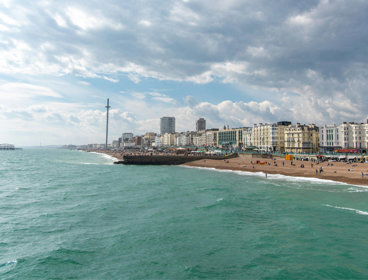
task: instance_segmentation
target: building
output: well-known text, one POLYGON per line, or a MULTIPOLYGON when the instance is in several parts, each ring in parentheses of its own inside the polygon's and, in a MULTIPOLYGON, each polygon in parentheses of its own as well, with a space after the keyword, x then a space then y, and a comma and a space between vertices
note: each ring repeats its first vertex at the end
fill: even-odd
POLYGON ((242 133, 243 135, 243 129, 241 128, 225 128, 222 130, 218 130, 220 131, 215 132, 214 138, 215 144, 217 147, 226 148, 241 148, 242 146, 242 142, 243 138, 242 133))
POLYGON ((292 153, 317 153, 319 150, 319 131, 318 127, 313 124, 309 125, 302 125, 298 123, 294 126, 290 125, 285 129, 285 152, 292 153))
POLYGON ((122 141, 124 142, 128 142, 132 141, 133 137, 133 133, 123 133, 122 136, 122 141))
POLYGON ((161 147, 162 142, 161 144, 162 137, 160 135, 156 135, 155 138, 154 142, 151 144, 153 148, 154 147, 161 147))
POLYGON ((335 125, 328 125, 320 126, 319 129, 319 148, 320 152, 324 153, 327 152, 332 152, 343 147, 344 143, 343 144, 344 138, 348 139, 342 135, 344 137, 340 137, 340 133, 344 133, 344 127, 346 126, 338 126, 334 124, 335 125))
POLYGON ((349 136, 350 144, 350 148, 357 149, 361 152, 366 152, 368 147, 367 143, 368 129, 368 124, 360 123, 362 124, 360 124, 355 123, 350 125, 351 127, 351 133, 349 136))
POLYGON ((334 151, 338 149, 356 149, 361 152, 367 152, 368 146, 368 120, 367 123, 363 123, 345 122, 339 125, 326 125, 321 127, 319 136, 320 140, 320 148, 322 152, 334 151))
POLYGON ((189 132, 181 132, 183 133, 179 133, 175 134, 175 144, 173 145, 181 147, 183 146, 187 146, 191 145, 191 138, 189 134, 189 132))
POLYGON ((141 147, 143 142, 143 137, 141 136, 136 136, 134 137, 133 137, 132 141, 133 141, 136 147, 141 147))
POLYGON ((277 143, 276 151, 279 152, 285 152, 285 131, 292 123, 289 121, 279 121, 281 122, 277 122, 277 143))
POLYGON ((160 120, 160 131, 161 135, 164 135, 166 133, 175 133, 175 117, 162 117, 160 120))
POLYGON ((193 135, 193 145, 198 147, 202 147, 207 146, 206 135, 206 131, 204 130, 200 131, 197 132, 197 133, 193 135))
POLYGON ((275 124, 266 124, 261 123, 257 124, 254 124, 252 131, 251 139, 251 143, 259 149, 263 151, 275 151, 277 146, 277 125, 275 124))
MULTIPOLYGON (((257 147, 261 150, 269 152, 283 152, 285 149, 284 141, 285 143, 285 129, 292 123, 288 121, 282 121, 277 123, 271 124, 262 124, 262 123, 254 125, 252 130, 250 144, 257 147)), ((247 145, 250 142, 248 141, 247 145)))
POLYGON ((143 136, 143 140, 142 145, 146 147, 151 147, 152 145, 155 141, 156 133, 152 132, 148 132, 143 136))
POLYGON ((196 131, 201 131, 206 129, 206 120, 203 118, 201 118, 197 120, 196 123, 196 131))
POLYGON ((161 146, 174 146, 175 140, 175 134, 171 133, 165 133, 165 134, 161 136, 161 146))
POLYGON ((243 144, 243 148, 246 149, 248 148, 246 147, 250 147, 255 146, 252 143, 252 130, 254 130, 250 127, 245 127, 244 126, 242 136, 243 134, 243 141, 242 139, 243 144))
POLYGON ((211 147, 213 147, 217 145, 217 134, 219 130, 219 129, 215 128, 217 129, 212 128, 214 129, 209 129, 205 131, 206 139, 206 146, 211 147))
POLYGON ((115 148, 119 148, 119 144, 120 145, 118 140, 114 140, 113 142, 112 140, 112 147, 115 148))

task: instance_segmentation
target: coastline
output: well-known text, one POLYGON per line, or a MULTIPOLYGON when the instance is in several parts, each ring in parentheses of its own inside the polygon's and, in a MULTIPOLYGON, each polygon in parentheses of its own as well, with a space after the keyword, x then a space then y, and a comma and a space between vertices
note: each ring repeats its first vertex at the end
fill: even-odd
MULTIPOLYGON (((291 177, 317 178, 316 179, 333 181, 343 183, 368 187, 368 163, 354 163, 348 164, 344 162, 323 162, 318 164, 308 161, 302 161, 296 160, 292 161, 288 161, 283 158, 277 157, 275 159, 255 158, 248 154, 240 154, 239 157, 226 160, 219 160, 203 159, 182 164, 181 166, 205 168, 212 168, 220 170, 237 171, 242 171, 254 173, 261 172, 269 174, 280 175, 291 177), (322 173, 316 173, 316 169, 318 170, 322 167, 323 171, 322 173), (258 160, 265 165, 254 163, 258 160), (364 172, 364 177, 362 180, 361 173, 364 172), (304 164, 304 168, 300 167, 304 164)), ((122 160, 124 154, 122 152, 102 151, 92 151, 94 152, 108 155, 118 160, 122 160)))
POLYGON ((310 161, 293 161, 293 165, 291 165, 291 161, 287 161, 282 158, 270 159, 252 158, 252 155, 241 155, 237 158, 230 159, 226 161, 202 160, 186 163, 181 166, 205 168, 212 168, 220 170, 239 171, 251 172, 252 173, 263 172, 265 177, 268 174, 272 174, 293 177, 316 178, 316 179, 333 181, 343 183, 368 187, 368 163, 357 163, 349 164, 341 162, 325 162, 317 164, 312 162, 313 168, 310 161), (318 170, 322 167, 323 171, 322 173, 316 173, 316 169, 318 170), (257 160, 265 164, 255 164, 257 160), (362 180, 361 172, 364 172, 364 177, 362 180), (305 168, 300 168, 302 164, 305 168))

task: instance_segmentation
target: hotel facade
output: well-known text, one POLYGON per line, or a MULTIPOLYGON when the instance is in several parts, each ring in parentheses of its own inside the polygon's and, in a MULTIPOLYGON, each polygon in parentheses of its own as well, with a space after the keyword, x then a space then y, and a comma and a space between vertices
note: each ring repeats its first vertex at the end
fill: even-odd
POLYGON ((285 152, 290 153, 317 153, 319 150, 319 129, 315 124, 307 125, 302 125, 298 123, 294 126, 290 125, 285 130, 285 152))
POLYGON ((368 123, 357 123, 351 122, 349 123, 345 122, 339 125, 326 125, 321 127, 319 136, 320 146, 320 150, 323 152, 331 152, 337 149, 355 149, 362 152, 367 152, 368 146, 368 123))

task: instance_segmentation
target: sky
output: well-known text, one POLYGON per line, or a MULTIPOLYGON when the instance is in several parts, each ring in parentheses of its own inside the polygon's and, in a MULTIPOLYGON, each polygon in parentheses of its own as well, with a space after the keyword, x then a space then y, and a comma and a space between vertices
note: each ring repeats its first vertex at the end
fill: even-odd
POLYGON ((311 0, 307 1, 289 0, 270 1, 260 0, 170 0, 165 1, 119 0, 60 1, 38 0, 32 1, 0 0, 0 143, 12 143, 18 146, 105 143, 106 99, 110 97, 110 140, 116 139, 124 132, 133 132, 136 136, 149 131, 159 132, 159 119, 163 116, 176 116, 176 131, 194 130, 196 120, 203 116, 207 121, 207 128, 251 126, 255 123, 269 123, 286 120, 296 123, 338 124, 344 121, 365 122, 368 117, 368 0, 311 0))

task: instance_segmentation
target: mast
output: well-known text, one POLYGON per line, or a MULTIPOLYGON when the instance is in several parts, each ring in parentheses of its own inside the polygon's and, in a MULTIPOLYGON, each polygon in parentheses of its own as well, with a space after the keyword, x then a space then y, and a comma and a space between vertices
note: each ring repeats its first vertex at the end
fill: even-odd
POLYGON ((109 97, 107 100, 107 106, 104 107, 107 109, 106 122, 106 138, 105 149, 107 149, 108 143, 108 130, 109 114, 109 108, 111 108, 111 106, 109 106, 109 97))

